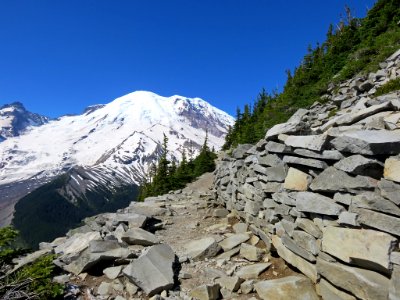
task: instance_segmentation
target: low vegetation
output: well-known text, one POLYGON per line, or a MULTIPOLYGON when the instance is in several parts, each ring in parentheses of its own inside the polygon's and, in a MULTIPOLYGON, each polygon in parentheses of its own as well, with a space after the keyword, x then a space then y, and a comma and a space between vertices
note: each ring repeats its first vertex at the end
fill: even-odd
POLYGON ((378 88, 377 89, 374 95, 375 97, 386 94, 391 92, 400 90, 400 78, 399 78, 388 81, 386 84, 385 84, 381 86, 378 88))
POLYGON ((182 160, 178 166, 176 162, 167 160, 168 150, 167 146, 168 140, 164 133, 163 150, 157 165, 153 165, 146 181, 141 187, 139 196, 139 200, 143 200, 147 197, 161 195, 173 190, 177 190, 185 187, 185 185, 204 173, 213 171, 215 168, 215 163, 216 155, 208 146, 208 136, 207 134, 204 142, 197 157, 193 159, 190 155, 188 160, 184 151, 182 154, 182 160))
POLYGON ((307 108, 316 101, 322 102, 321 96, 326 92, 329 83, 336 83, 350 78, 359 73, 365 73, 377 70, 380 63, 400 47, 400 0, 378 0, 374 6, 363 19, 355 18, 349 8, 346 7, 346 16, 335 26, 331 25, 327 33, 326 40, 321 44, 317 44, 314 48, 310 46, 299 67, 295 68, 294 72, 287 71, 287 80, 282 92, 276 92, 268 93, 264 90, 259 94, 253 106, 245 105, 243 111, 238 109, 236 116, 237 120, 227 135, 225 144, 223 148, 226 150, 242 143, 254 143, 263 137, 268 129, 276 124, 284 122, 299 108, 307 108))
POLYGON ((55 299, 63 294, 63 286, 52 281, 55 267, 52 262, 55 256, 51 255, 43 256, 36 261, 12 272, 12 259, 13 259, 26 252, 26 251, 20 248, 16 248, 12 245, 18 234, 16 230, 10 227, 0 228, 0 299, 8 300, 15 299, 55 299))

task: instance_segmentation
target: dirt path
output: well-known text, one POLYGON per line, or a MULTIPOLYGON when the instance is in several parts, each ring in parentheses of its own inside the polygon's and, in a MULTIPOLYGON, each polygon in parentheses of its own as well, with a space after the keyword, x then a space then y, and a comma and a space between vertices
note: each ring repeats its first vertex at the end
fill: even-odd
MULTIPOLYGON (((191 241, 201 239, 210 236, 214 237, 218 241, 222 240, 226 237, 233 233, 232 225, 240 221, 235 218, 229 216, 221 218, 213 217, 214 208, 210 208, 209 198, 211 191, 213 179, 213 174, 209 173, 204 175, 195 182, 187 186, 181 193, 191 195, 183 199, 169 202, 168 205, 173 212, 173 216, 163 216, 159 218, 166 224, 163 230, 157 231, 156 234, 162 242, 169 244, 181 260, 183 260, 181 272, 191 278, 181 280, 181 290, 185 293, 201 285, 214 283, 215 279, 224 275, 231 275, 241 266, 253 264, 237 255, 229 259, 222 259, 218 257, 197 261, 198 262, 185 261, 185 246, 191 241)), ((259 279, 275 279, 296 274, 293 270, 289 268, 281 258, 274 257, 266 253, 261 262, 268 262, 272 263, 268 270, 261 274, 259 279)), ((232 293, 231 297, 225 297, 231 299, 258 299, 256 293, 242 294, 232 293)), ((265 248, 264 242, 260 241, 255 245, 260 248, 265 248)), ((252 241, 258 241, 255 236, 252 241)))

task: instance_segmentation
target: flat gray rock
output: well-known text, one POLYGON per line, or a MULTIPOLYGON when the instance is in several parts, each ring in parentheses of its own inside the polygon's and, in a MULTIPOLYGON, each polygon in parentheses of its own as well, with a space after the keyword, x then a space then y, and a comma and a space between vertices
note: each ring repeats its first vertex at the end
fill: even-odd
POLYGON ((400 236, 400 218, 381 213, 375 212, 370 210, 359 208, 351 208, 351 212, 358 213, 358 219, 359 223, 385 232, 390 233, 396 236, 400 236))
POLYGON ((221 287, 226 289, 232 292, 236 292, 240 287, 242 282, 244 281, 243 279, 236 276, 226 276, 216 279, 216 283, 218 283, 221 287))
POLYGON ((211 285, 203 285, 198 287, 189 292, 190 297, 191 297, 198 300, 215 300, 220 299, 220 288, 219 284, 215 284, 211 285))
POLYGON ((297 255, 298 255, 311 262, 315 262, 316 260, 315 256, 312 253, 301 247, 293 240, 288 236, 287 235, 283 235, 281 238, 281 240, 284 246, 297 255))
POLYGON ((147 216, 134 213, 127 213, 123 214, 121 213, 117 213, 112 221, 117 223, 116 226, 120 223, 124 223, 130 227, 134 227, 143 228, 147 222, 148 218, 147 216))
POLYGON ((395 130, 391 131, 387 130, 351 130, 349 131, 341 132, 339 136, 335 137, 331 142, 334 148, 341 152, 345 152, 357 154, 375 155, 382 154, 398 154, 400 147, 400 130, 395 130))
POLYGON ((210 258, 216 256, 221 249, 221 248, 213 237, 207 237, 199 240, 195 240, 190 242, 184 246, 185 250, 185 254, 189 257, 194 260, 198 260, 206 258, 210 258))
POLYGON ((400 216, 400 209, 397 205, 390 201, 373 192, 365 192, 358 195, 353 196, 352 199, 351 206, 353 207, 370 209, 376 211, 385 213, 391 215, 400 216))
POLYGON ((322 299, 327 300, 356 300, 356 298, 351 295, 341 291, 332 285, 327 281, 323 279, 322 278, 317 286, 317 288, 318 294, 321 295, 322 299))
POLYGON ((286 155, 285 157, 284 155, 283 161, 288 164, 302 165, 303 166, 319 169, 324 169, 328 167, 328 166, 326 163, 326 162, 314 159, 307 158, 303 158, 292 156, 290 156, 286 155))
POLYGON ((321 195, 316 193, 308 192, 299 192, 295 194, 296 202, 296 209, 301 212, 308 212, 321 214, 326 215, 338 216, 343 210, 344 212, 344 207, 335 203, 332 199, 321 195))
POLYGON ((364 156, 357 154, 359 155, 353 155, 343 159, 335 164, 334 167, 345 172, 355 175, 360 175, 369 176, 375 178, 379 178, 383 177, 383 164, 377 160, 366 158, 364 156))
POLYGON ((390 266, 390 254, 394 249, 397 239, 388 234, 372 230, 362 229, 364 230, 328 226, 324 230, 324 234, 322 240, 322 250, 333 256, 338 258, 342 261, 370 269, 375 269, 371 263, 381 266, 376 270, 380 271, 384 268, 387 272, 390 266))
POLYGON ((264 252, 263 250, 252 245, 242 243, 240 249, 240 256, 250 261, 258 262, 259 261, 262 259, 264 252))
POLYGON ((393 268, 393 270, 389 288, 389 300, 395 300, 400 299, 400 266, 396 266, 396 264, 393 268))
POLYGON ((274 126, 270 129, 268 131, 266 134, 265 138, 268 139, 278 136, 280 134, 285 134, 294 133, 304 129, 308 127, 307 126, 304 122, 302 122, 303 117, 308 113, 308 110, 304 109, 299 109, 296 113, 292 115, 292 116, 286 123, 278 124, 274 126))
POLYGON ((384 179, 380 179, 382 180, 378 182, 378 187, 382 196, 388 199, 397 205, 400 205, 400 192, 399 194, 400 188, 400 184, 397 184, 391 181, 384 179))
POLYGON ((290 146, 296 148, 302 148, 317 151, 322 151, 326 143, 327 137, 326 133, 322 135, 318 135, 298 136, 288 136, 285 140, 285 145, 290 146))
POLYGON ((341 116, 336 120, 336 124, 340 126, 353 124, 365 118, 375 114, 382 111, 388 110, 392 110, 393 108, 392 103, 390 102, 386 102, 381 104, 371 106, 367 108, 360 110, 356 112, 352 112, 345 114, 341 116))
POLYGON ((317 255, 319 251, 319 247, 315 238, 307 232, 299 230, 294 230, 293 234, 292 232, 292 237, 296 244, 300 247, 313 254, 313 255, 317 255))
POLYGON ((309 188, 314 191, 327 192, 347 192, 355 190, 368 189, 374 189, 377 185, 377 181, 369 177, 364 176, 360 176, 352 177, 345 172, 337 169, 333 167, 328 167, 314 179, 309 188))
POLYGON ((89 247, 82 252, 77 256, 69 263, 62 267, 63 269, 76 275, 77 275, 89 269, 102 262, 106 261, 111 262, 121 258, 127 258, 130 253, 129 249, 121 247, 117 242, 118 241, 91 241, 89 247), (104 244, 100 246, 101 242, 104 242, 104 244), (105 250, 102 253, 101 249, 105 250), (95 252, 91 252, 92 249, 95 252))
POLYGON ((343 264, 327 262, 321 259, 317 259, 317 268, 319 273, 330 282, 336 286, 340 287, 341 289, 349 292, 358 298, 367 300, 386 299, 388 298, 389 281, 386 277, 375 272, 359 268, 351 267, 343 265, 343 264))
POLYGON ((292 148, 285 145, 286 144, 278 143, 273 141, 269 141, 265 146, 265 150, 266 150, 270 153, 290 153, 292 150, 292 148))
POLYGON ((259 297, 264 300, 285 300, 289 299, 306 300, 319 300, 318 296, 311 281, 304 276, 290 276, 282 278, 271 280, 260 281, 254 285, 256 291, 259 297))
POLYGON ((300 148, 294 150, 294 153, 301 156, 313 158, 323 160, 333 160, 335 161, 343 159, 344 157, 339 151, 335 150, 325 150, 320 153, 306 149, 302 149, 300 148))
POLYGON ((228 251, 234 248, 250 239, 250 235, 246 233, 242 233, 238 234, 234 234, 228 237, 219 243, 219 244, 223 249, 224 251, 228 251))
POLYGON ((234 225, 232 226, 234 227, 232 227, 235 233, 246 233, 248 230, 248 225, 245 223, 238 223, 234 225))
POLYGON ((130 245, 135 245, 150 246, 156 244, 160 243, 159 242, 158 238, 153 234, 140 228, 131 228, 126 231, 121 237, 122 240, 130 245))
POLYGON ((233 158, 238 159, 244 158, 247 151, 253 147, 253 145, 249 144, 240 144, 233 150, 232 155, 233 158))
POLYGON ((123 269, 123 272, 126 277, 138 286, 149 296, 159 293, 163 291, 172 289, 174 285, 174 273, 173 266, 175 262, 175 254, 169 245, 161 244, 151 247, 137 259, 123 269))
POLYGON ((110 267, 103 270, 103 274, 107 276, 106 277, 112 280, 116 279, 121 273, 123 266, 117 266, 113 267, 110 267))
POLYGON ((316 226, 314 222, 308 219, 304 218, 297 218, 295 223, 297 227, 303 229, 303 230, 311 235, 316 238, 321 238, 322 236, 322 231, 316 226))
POLYGON ((236 273, 236 276, 243 279, 257 279, 260 274, 268 268, 271 264, 272 263, 256 263, 256 264, 244 266, 239 269, 236 273))

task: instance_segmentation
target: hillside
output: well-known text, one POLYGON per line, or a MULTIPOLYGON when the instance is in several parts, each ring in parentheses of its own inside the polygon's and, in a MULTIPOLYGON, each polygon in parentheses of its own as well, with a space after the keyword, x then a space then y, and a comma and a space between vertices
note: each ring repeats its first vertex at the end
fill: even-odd
POLYGON ((287 121, 292 114, 299 108, 308 108, 316 101, 323 103, 327 101, 322 96, 329 90, 337 89, 340 83, 356 75, 362 77, 379 69, 379 64, 397 50, 400 46, 400 0, 379 0, 363 19, 355 18, 347 7, 345 17, 340 20, 338 24, 331 26, 328 30, 326 40, 322 43, 309 48, 301 63, 293 72, 287 70, 287 80, 282 92, 273 91, 269 93, 263 90, 259 95, 253 105, 246 105, 242 111, 238 111, 236 116, 237 121, 228 134, 225 142, 224 149, 228 149, 242 143, 255 143, 264 136, 265 132, 274 125, 287 121))

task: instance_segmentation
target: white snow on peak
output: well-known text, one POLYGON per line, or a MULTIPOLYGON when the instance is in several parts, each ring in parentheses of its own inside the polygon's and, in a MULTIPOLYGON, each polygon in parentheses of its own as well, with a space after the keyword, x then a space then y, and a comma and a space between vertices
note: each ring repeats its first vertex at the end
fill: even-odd
POLYGON ((156 161, 165 132, 169 140, 168 145, 171 156, 179 160, 183 149, 187 150, 191 141, 195 144, 201 145, 204 140, 207 128, 209 136, 209 146, 218 149, 222 146, 227 128, 235 122, 232 117, 199 98, 188 98, 180 96, 163 97, 151 92, 143 91, 137 91, 118 98, 106 105, 77 116, 65 116, 41 126, 32 128, 23 135, 8 139, 0 143, 0 184, 27 179, 33 176, 54 176, 75 165, 91 166, 98 165, 125 173, 131 182, 138 183, 138 178, 142 178, 151 164, 156 161))

